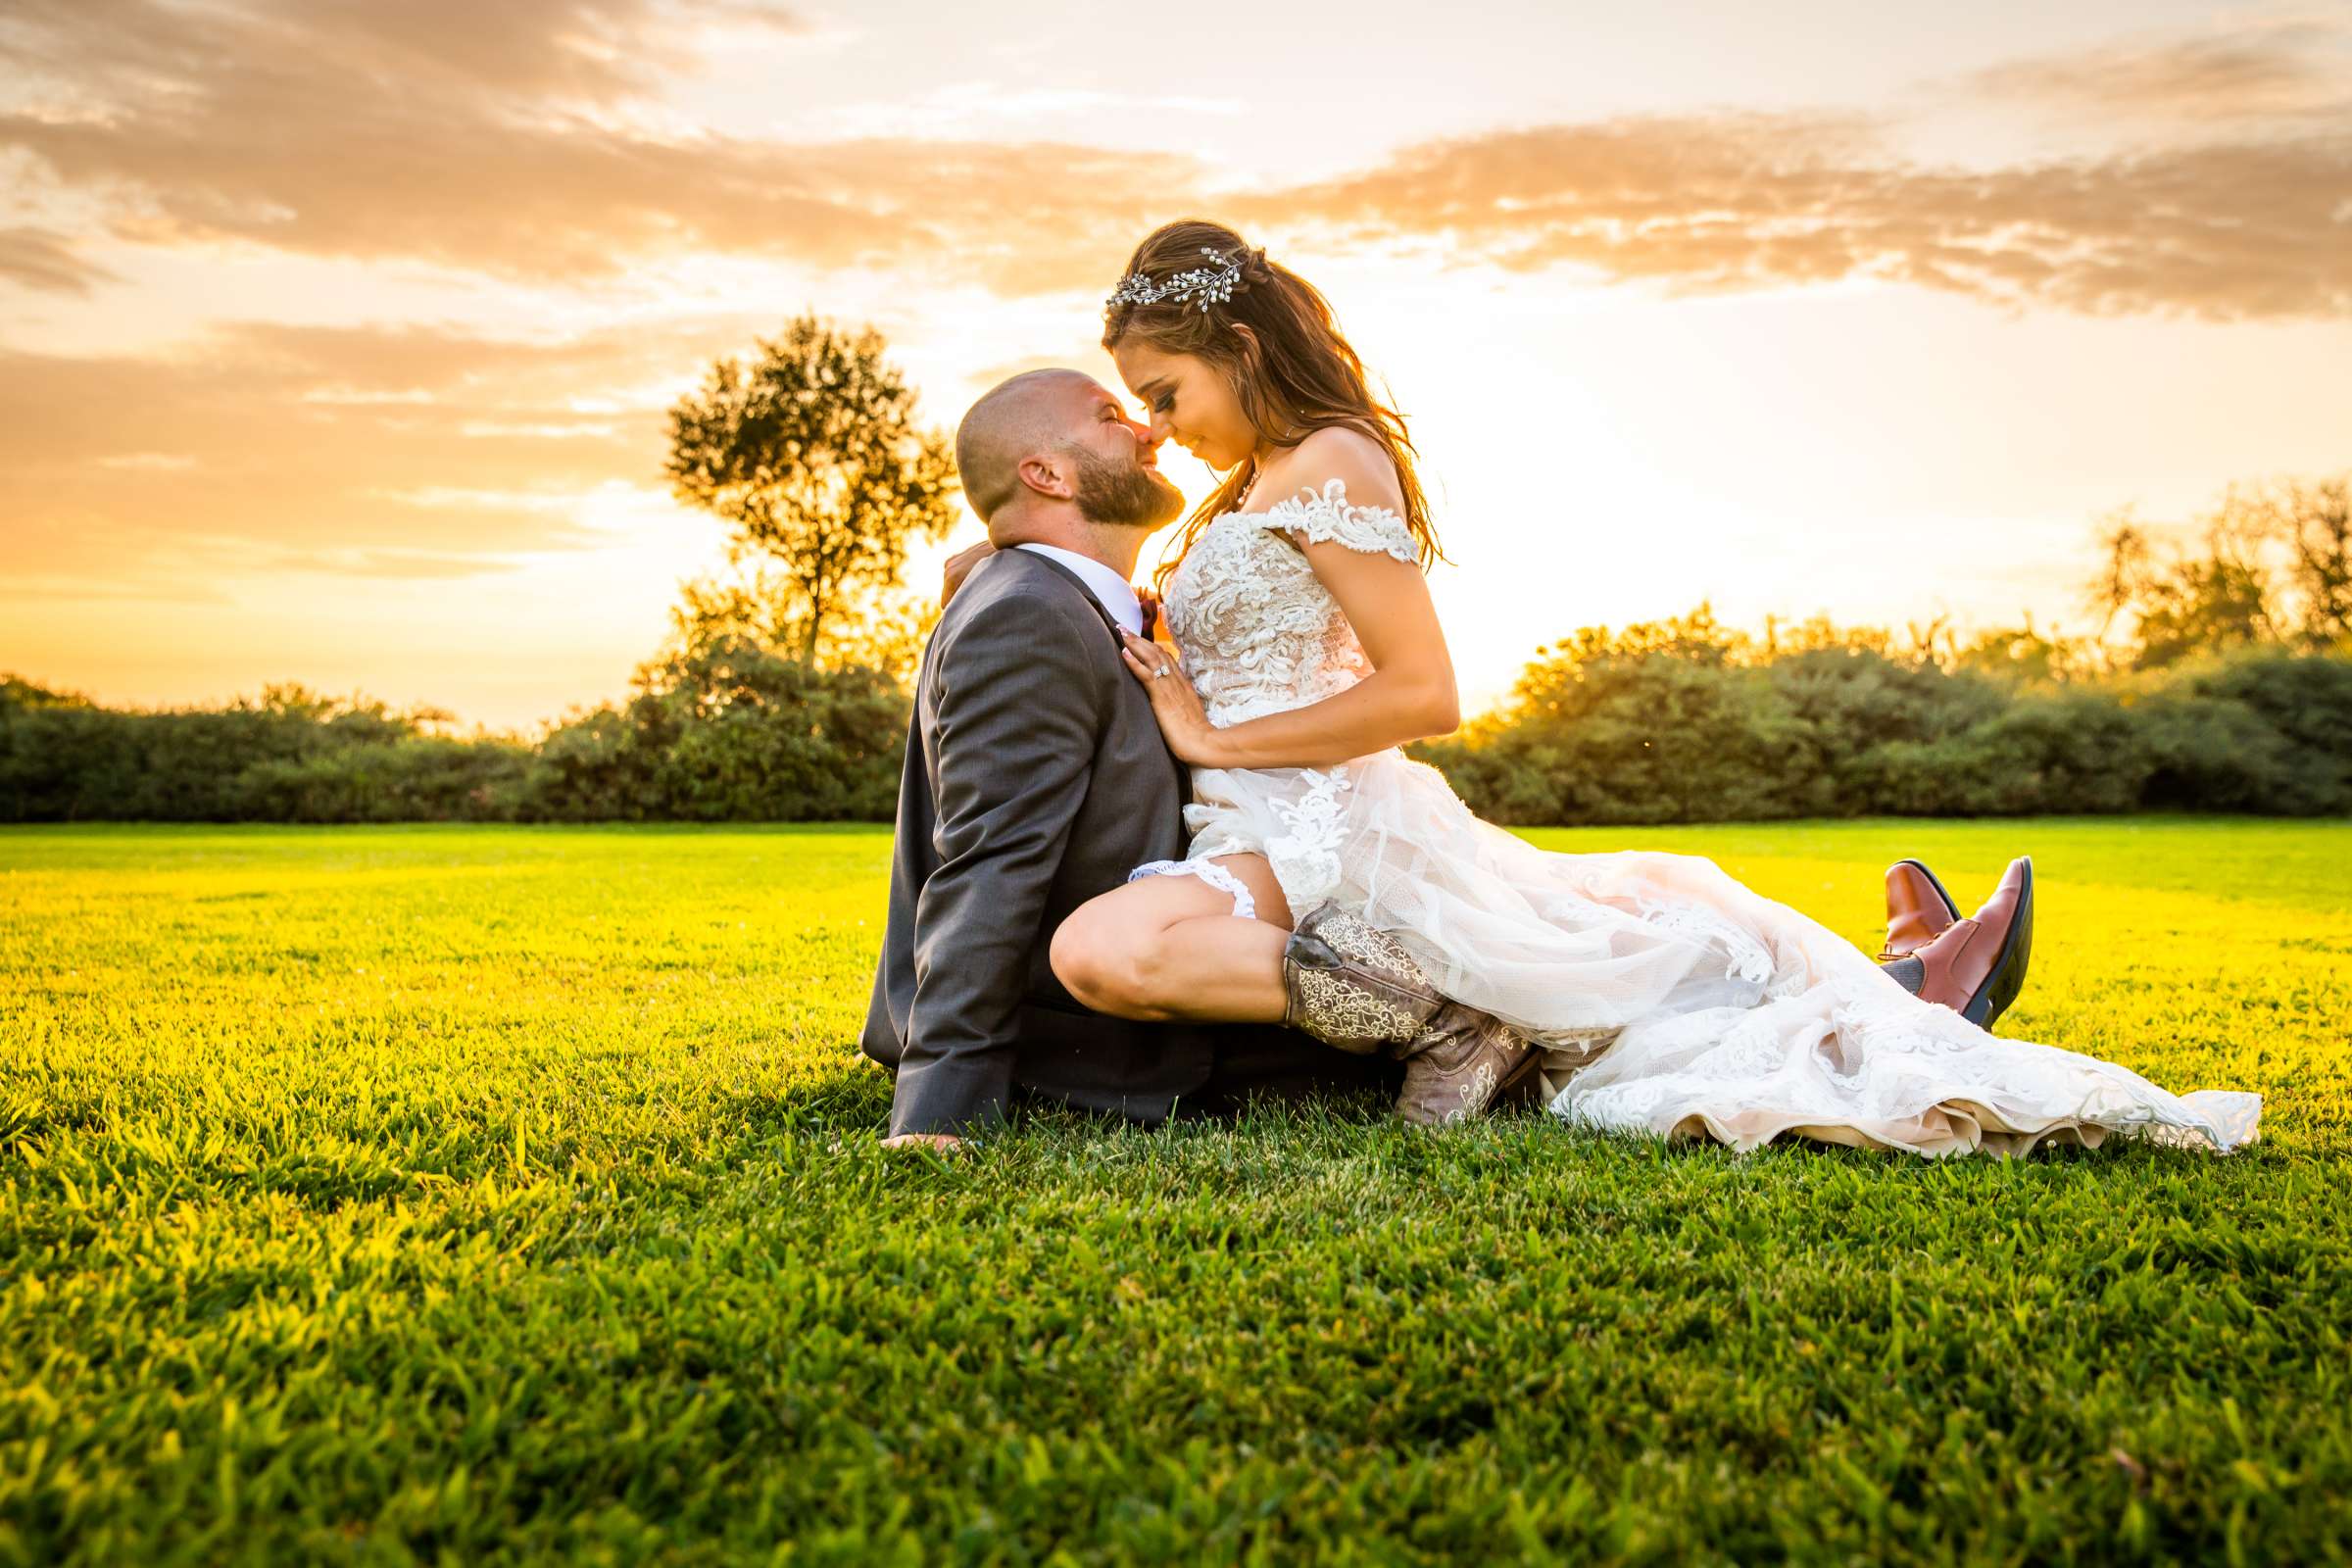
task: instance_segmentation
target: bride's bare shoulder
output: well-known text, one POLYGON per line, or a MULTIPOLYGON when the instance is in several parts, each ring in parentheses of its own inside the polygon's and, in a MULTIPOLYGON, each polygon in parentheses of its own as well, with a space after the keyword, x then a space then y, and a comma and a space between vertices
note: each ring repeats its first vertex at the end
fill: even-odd
POLYGON ((1370 435, 1351 426, 1334 425, 1312 431, 1269 466, 1263 490, 1278 500, 1309 490, 1325 494, 1332 479, 1342 480, 1348 502, 1354 507, 1402 511, 1403 501, 1396 470, 1386 449, 1370 435))

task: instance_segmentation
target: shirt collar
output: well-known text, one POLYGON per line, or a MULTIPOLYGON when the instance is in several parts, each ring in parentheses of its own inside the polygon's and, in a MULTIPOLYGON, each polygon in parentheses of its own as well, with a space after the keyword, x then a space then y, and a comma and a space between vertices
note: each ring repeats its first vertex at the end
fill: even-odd
POLYGON ((1115 620, 1128 631, 1141 635, 1145 623, 1141 604, 1133 586, 1113 568, 1091 558, 1069 550, 1041 543, 1025 542, 1012 547, 1038 554, 1064 565, 1077 574, 1115 620))

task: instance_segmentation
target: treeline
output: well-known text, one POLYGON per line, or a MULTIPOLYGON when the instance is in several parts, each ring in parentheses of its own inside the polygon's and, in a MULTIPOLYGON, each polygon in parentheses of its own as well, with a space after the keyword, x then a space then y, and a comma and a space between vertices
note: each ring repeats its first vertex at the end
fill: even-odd
MULTIPOLYGON (((2142 672, 2048 679, 1892 645, 1884 635, 1814 626, 1804 638, 1764 643, 1720 626, 1703 611, 1677 620, 1581 636, 1531 663, 1510 704, 1445 742, 1416 747, 1483 816, 1507 824, 1647 823, 1873 814, 1978 815, 2171 809, 2301 815, 2352 813, 2352 659, 2260 647, 2142 672)), ((308 822, 888 820, 893 810, 909 704, 895 679, 865 667, 821 669, 749 642, 721 639, 649 668, 632 700, 573 715, 538 742, 432 734, 430 718, 281 688, 222 710, 149 712, 106 709, 14 680, 0 682, 0 819, 308 822)))
MULTIPOLYGON (((2352 476, 2231 490, 2187 529, 2161 530, 2113 513, 2089 599, 2106 619, 2096 637, 2049 636, 2029 624, 1961 640, 1939 624, 1894 633, 1813 622, 1747 635, 1697 612, 1613 631, 1595 626, 1538 652, 1504 706, 1446 741, 1414 748, 1489 819, 1511 824, 1643 823, 1875 814, 1972 815, 2168 809, 2292 814, 2352 813, 2352 476)), ((914 595, 889 596, 902 558, 876 543, 859 572, 844 573, 809 514, 778 503, 742 526, 771 564, 731 583, 688 584, 665 648, 638 671, 631 700, 570 715, 538 741, 446 734, 446 717, 281 688, 215 711, 119 711, 16 679, 0 679, 0 820, 376 821, 885 820, 892 816, 909 708, 905 682, 934 610, 914 595)), ((675 468, 732 498, 730 475, 808 389, 852 382, 904 413, 876 347, 801 323, 752 371, 726 366, 677 413, 675 468)), ((943 493, 936 453, 900 443, 920 459, 872 526, 893 541, 930 530, 943 493)))
POLYGON ((1415 747, 1484 817, 1506 824, 1654 823, 1874 814, 1986 815, 2180 810, 2310 815, 2352 812, 2352 659, 2261 647, 2145 671, 2050 679, 1921 649, 1898 650, 1882 634, 1822 629, 1792 645, 1766 646, 1717 625, 1704 610, 1674 621, 1587 633, 1531 663, 1507 706, 1443 742, 1415 747))
POLYGON ((373 702, 329 700, 290 687, 215 710, 138 711, 108 709, 16 679, 0 680, 0 821, 122 820, 348 823, 405 821, 708 821, 886 819, 892 815, 908 709, 905 691, 888 675, 866 668, 822 669, 752 643, 724 639, 680 653, 642 671, 633 699, 572 715, 536 744, 495 736, 461 738, 432 733, 438 715, 394 712, 373 702))
POLYGON ((1592 627, 1537 654, 1503 708, 1443 743, 1417 748, 1484 816, 1508 824, 1644 823, 1870 814, 1976 815, 2172 809, 2286 814, 2352 812, 2352 475, 2233 487, 2182 528, 2156 528, 2123 509, 2102 519, 2099 565, 2086 597, 2103 618, 2097 637, 2049 636, 2028 623, 1961 640, 1940 623, 1896 634, 1813 622, 1753 637, 1718 624, 1708 612, 1615 631, 1592 627))

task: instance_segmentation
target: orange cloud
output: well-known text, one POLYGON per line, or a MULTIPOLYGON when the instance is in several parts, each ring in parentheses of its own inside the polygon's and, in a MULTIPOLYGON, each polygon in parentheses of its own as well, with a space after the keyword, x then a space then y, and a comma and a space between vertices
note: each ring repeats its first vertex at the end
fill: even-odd
POLYGON ((79 257, 65 237, 41 227, 18 226, 0 230, 0 276, 31 289, 74 294, 87 293, 94 283, 113 280, 113 274, 79 257))
MULTIPOLYGON (((1179 155, 1050 145, 879 140, 803 144, 650 132, 631 111, 662 75, 692 63, 679 15, 650 0, 514 0, 495 6, 255 0, 193 12, 152 0, 22 0, 10 64, 36 91, 0 119, 0 145, 35 160, 68 191, 111 198, 115 236, 168 246, 229 239, 311 255, 412 259, 536 280, 605 276, 646 258, 712 251, 976 281, 1005 296, 1102 288, 1139 233, 1179 211, 1217 207, 1280 233, 1426 243, 1440 254, 1530 270, 1569 263, 1685 292, 1873 277, 2067 311, 2182 313, 2216 318, 2344 315, 2352 301, 2352 117, 2318 111, 2347 101, 2339 32, 2317 24, 2022 61, 1962 78, 1959 91, 1984 97, 2235 124, 2237 140, 2155 143, 2127 153, 1984 171, 1914 167, 1885 153, 1885 125, 1855 115, 1718 113, 1639 117, 1503 130, 1412 146, 1355 176, 1306 187, 1213 196, 1199 163, 1179 155)), ((23 228, 0 240, 0 273, 48 289, 86 288, 93 276, 57 234, 23 228)), ((733 11, 790 29, 790 15, 744 5, 733 11)))
POLYGON ((762 318, 637 325, 560 344, 519 343, 432 330, 303 328, 249 324, 218 332, 168 358, 77 358, 0 351, 0 549, 10 592, 55 592, 98 579, 177 596, 187 575, 296 569, 449 576, 505 568, 504 557, 596 542, 580 520, 584 498, 612 485, 647 486, 659 472, 662 410, 626 404, 622 390, 671 378, 741 343, 762 318), (575 407, 584 396, 599 399, 598 413, 575 407))
MULTIPOLYGON (((1080 272, 1019 240, 1033 231, 1130 235, 1146 222, 1145 195, 1196 177, 1190 159, 1048 146, 863 141, 809 145, 654 135, 625 113, 666 68, 683 69, 679 18, 646 0, 511 0, 392 5, 258 0, 192 11, 152 0, 25 0, 7 62, 49 107, 0 114, 0 145, 32 157, 68 189, 111 196, 115 236, 159 246, 232 239, 317 256, 417 259, 514 277, 574 279, 609 275, 647 256, 708 251, 775 256, 825 266, 919 267, 945 260, 1011 290, 1069 286, 1080 272)), ((745 4, 719 14, 789 18, 745 4)))
POLYGON ((1254 198, 1240 206, 1269 224, 1309 222, 1367 243, 1404 235, 1439 239, 1450 252, 1528 271, 1571 262, 1616 279, 1654 279, 1681 293, 1867 277, 1902 281, 2011 305, 2037 305, 2090 314, 2180 313, 2219 319, 2352 314, 2352 134, 2196 145, 1984 172, 1921 169, 1874 157, 1851 122, 1799 116, 1646 117, 1454 139, 1407 149, 1377 171, 1327 185, 1254 198))
POLYGON ((2056 114, 2194 123, 2255 121, 2333 121, 2340 128, 2352 115, 2352 28, 2312 19, 2185 38, 2118 42, 2082 50, 2009 62, 1962 76, 1955 85, 1962 93, 2029 104, 2056 114))

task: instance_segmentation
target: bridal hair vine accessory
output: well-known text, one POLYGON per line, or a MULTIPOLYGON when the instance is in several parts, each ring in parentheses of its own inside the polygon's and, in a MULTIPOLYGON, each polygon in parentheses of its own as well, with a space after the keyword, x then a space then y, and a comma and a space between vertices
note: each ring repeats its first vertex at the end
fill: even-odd
POLYGON ((1155 285, 1144 272, 1131 273, 1106 300, 1105 311, 1131 305, 1151 305, 1172 301, 1178 304, 1194 303, 1204 314, 1212 303, 1228 303, 1241 276, 1246 251, 1227 258, 1211 247, 1202 247, 1200 254, 1214 264, 1176 272, 1155 285))

